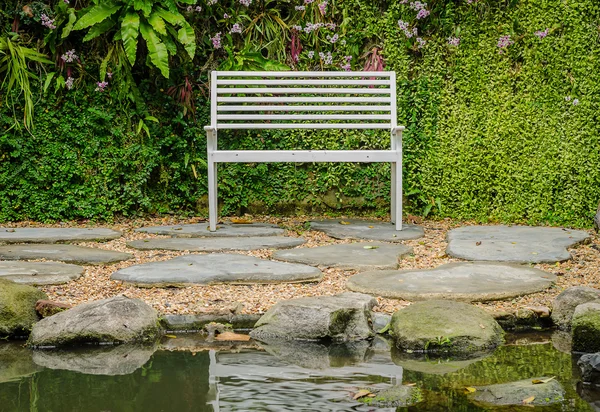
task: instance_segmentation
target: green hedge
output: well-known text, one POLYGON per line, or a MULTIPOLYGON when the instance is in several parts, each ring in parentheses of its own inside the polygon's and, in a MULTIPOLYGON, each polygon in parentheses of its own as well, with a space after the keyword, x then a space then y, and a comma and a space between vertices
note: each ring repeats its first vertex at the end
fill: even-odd
MULTIPOLYGON (((408 126, 404 136, 406 210, 416 215, 431 212, 437 216, 486 221, 545 223, 590 227, 600 195, 600 124, 598 119, 600 95, 600 3, 594 0, 566 1, 544 0, 500 1, 431 1, 431 16, 418 24, 427 46, 419 50, 402 32, 396 21, 414 19, 414 12, 397 0, 385 6, 354 0, 336 2, 357 28, 364 27, 381 36, 387 68, 398 72, 399 122, 408 126), (515 42, 500 54, 498 38, 509 33, 515 42), (447 44, 450 36, 461 37, 458 48, 447 44), (550 27, 548 36, 540 39, 533 33, 550 27)), ((37 104, 36 127, 32 134, 10 130, 12 112, 2 108, 3 131, 0 135, 0 221, 27 219, 46 220, 90 218, 109 219, 116 215, 155 213, 204 213, 205 179, 205 138, 201 127, 207 122, 206 101, 199 97, 195 119, 172 114, 180 110, 156 87, 148 86, 143 95, 159 124, 148 122, 151 137, 141 132, 112 103, 109 95, 82 90, 62 98, 46 97, 37 104)), ((345 164, 260 164, 220 166, 219 193, 224 213, 238 213, 251 206, 265 212, 278 212, 302 203, 304 210, 349 206, 386 214, 389 200, 389 166, 345 164), (329 194, 339 192, 337 203, 329 194)), ((221 148, 383 148, 390 144, 386 132, 265 132, 220 133, 221 148)))

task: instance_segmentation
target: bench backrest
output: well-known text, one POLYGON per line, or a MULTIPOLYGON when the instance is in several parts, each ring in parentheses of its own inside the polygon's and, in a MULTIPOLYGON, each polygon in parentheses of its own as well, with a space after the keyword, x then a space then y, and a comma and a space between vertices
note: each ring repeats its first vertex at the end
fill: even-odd
POLYGON ((395 72, 242 72, 212 71, 211 76, 211 128, 215 130, 222 129, 394 129, 397 125, 395 72))

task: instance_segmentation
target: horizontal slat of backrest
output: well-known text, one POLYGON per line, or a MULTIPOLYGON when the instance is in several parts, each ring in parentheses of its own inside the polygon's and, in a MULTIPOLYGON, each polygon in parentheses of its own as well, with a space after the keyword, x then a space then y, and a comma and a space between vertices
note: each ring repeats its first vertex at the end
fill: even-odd
POLYGON ((392 101, 393 87, 392 72, 216 72, 216 84, 211 97, 216 108, 216 119, 212 120, 213 125, 219 129, 278 129, 343 128, 370 129, 388 129, 396 126, 396 121, 392 118, 396 102, 392 101))

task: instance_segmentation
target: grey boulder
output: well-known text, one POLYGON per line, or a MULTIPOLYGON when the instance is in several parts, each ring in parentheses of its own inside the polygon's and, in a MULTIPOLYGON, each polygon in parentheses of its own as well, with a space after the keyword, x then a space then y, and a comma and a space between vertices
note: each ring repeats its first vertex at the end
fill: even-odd
POLYGON ((565 391, 561 384, 554 379, 546 377, 540 377, 513 382, 484 386, 475 387, 476 391, 471 394, 471 399, 477 403, 500 406, 503 405, 523 405, 525 400, 530 400, 526 405, 535 406, 543 406, 563 402, 565 397, 565 391), (544 383, 532 383, 535 381, 546 382, 544 383))
POLYGON ((250 336, 258 340, 286 339, 313 340, 330 339, 334 341, 351 341, 372 338, 374 333, 371 327, 371 309, 378 304, 373 297, 362 294, 348 292, 339 295, 331 296, 305 297, 279 302, 271 308, 260 318, 250 336))
POLYGON ((567 289, 558 295, 553 301, 552 308, 551 318, 554 324, 560 329, 566 330, 570 329, 572 317, 576 307, 581 304, 600 299, 600 290, 589 287, 581 286, 575 286, 567 289))
POLYGON ((35 309, 36 302, 41 299, 47 299, 47 295, 33 286, 21 285, 5 279, 0 279, 0 337, 11 336, 19 336, 28 335, 34 323, 38 322, 39 319, 35 309))
POLYGON ((433 300, 414 303, 409 306, 394 313, 391 322, 391 331, 398 349, 406 351, 423 352, 475 353, 495 348, 503 343, 503 332, 500 326, 493 317, 482 309, 465 303, 443 300, 433 300))
POLYGON ((580 368, 582 381, 586 383, 596 384, 600 384, 600 352, 596 353, 585 354, 579 359, 577 363, 580 368))
POLYGON ((157 339, 160 333, 159 321, 157 313, 154 309, 139 299, 131 299, 125 296, 117 296, 112 298, 85 303, 42 320, 35 325, 27 343, 31 347, 55 347, 87 343, 125 343, 130 342, 153 341, 157 339))

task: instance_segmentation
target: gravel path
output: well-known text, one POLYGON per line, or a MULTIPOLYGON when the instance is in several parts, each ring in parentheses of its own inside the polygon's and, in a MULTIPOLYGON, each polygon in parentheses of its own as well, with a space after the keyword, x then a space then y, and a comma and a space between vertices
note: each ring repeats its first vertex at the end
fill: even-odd
MULTIPOLYGON (((125 285, 121 282, 110 280, 110 275, 116 270, 136 264, 164 260, 187 254, 188 252, 154 251, 141 251, 126 247, 126 242, 140 239, 157 238, 166 236, 137 233, 133 230, 143 226, 200 223, 200 219, 157 218, 124 221, 109 225, 95 225, 87 223, 68 223, 53 225, 43 225, 31 222, 24 222, 9 225, 13 227, 85 227, 98 226, 109 227, 123 232, 123 237, 105 243, 83 242, 78 245, 132 253, 134 258, 128 261, 102 266, 87 266, 84 275, 79 279, 64 285, 41 287, 51 299, 72 305, 122 294, 143 299, 163 314, 188 314, 217 311, 233 307, 238 303, 243 303, 243 313, 262 313, 278 301, 305 296, 331 295, 345 291, 346 279, 357 272, 346 270, 321 268, 324 273, 324 280, 317 284, 264 285, 242 286, 223 285, 215 286, 191 286, 183 288, 141 288, 125 285)), ((555 273, 558 277, 556 285, 549 290, 503 302, 490 302, 477 305, 490 310, 504 310, 511 311, 528 306, 550 305, 554 297, 567 287, 584 285, 600 288, 600 238, 591 230, 592 242, 570 249, 573 260, 555 264, 537 264, 537 268, 555 273)), ((425 238, 402 242, 414 248, 414 254, 400 260, 400 269, 433 268, 445 263, 460 261, 446 255, 446 234, 449 229, 473 223, 444 220, 418 222, 425 228, 425 238)), ((254 222, 267 222, 281 224, 286 230, 286 235, 295 237, 302 236, 308 241, 301 247, 310 247, 353 242, 348 240, 336 240, 320 232, 305 230, 304 222, 316 217, 275 218, 269 217, 244 216, 254 222)), ((377 310, 389 313, 408 305, 406 301, 379 298, 377 310)), ((272 251, 267 250, 237 253, 270 259, 272 251)))

